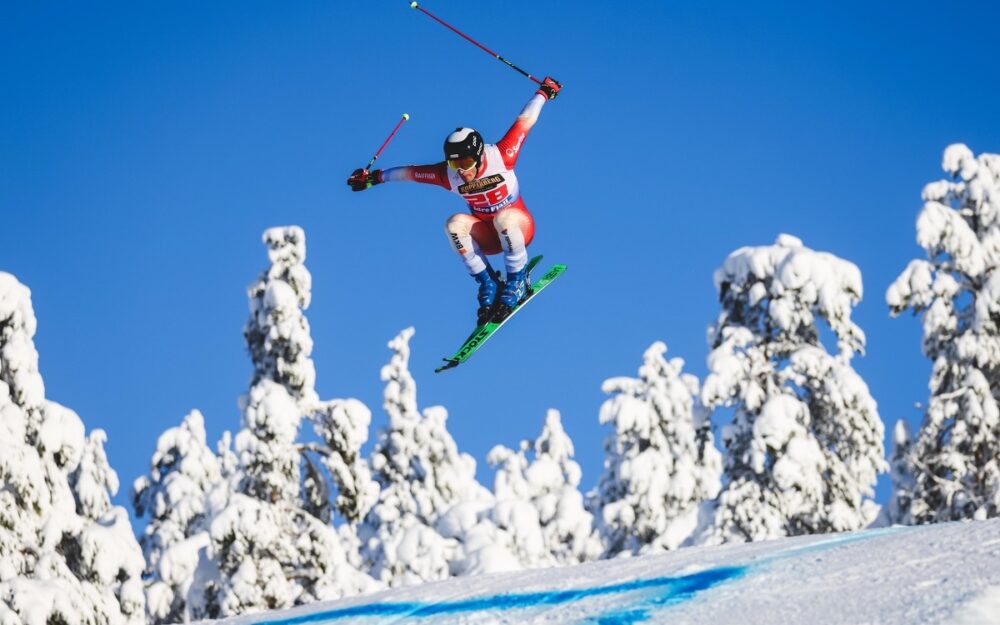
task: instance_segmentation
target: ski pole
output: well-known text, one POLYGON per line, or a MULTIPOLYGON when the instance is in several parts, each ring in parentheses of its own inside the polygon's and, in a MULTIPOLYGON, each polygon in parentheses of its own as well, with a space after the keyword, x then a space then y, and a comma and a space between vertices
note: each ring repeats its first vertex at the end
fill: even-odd
POLYGON ((410 3, 411 8, 418 10, 454 32, 492 56, 536 83, 541 85, 543 81, 531 75, 498 54, 487 48, 462 32, 440 19, 423 8, 415 1, 410 3))
POLYGON ((364 170, 368 171, 398 131, 404 122, 409 119, 409 114, 404 113, 401 119, 397 124, 391 133, 366 166, 364 170))

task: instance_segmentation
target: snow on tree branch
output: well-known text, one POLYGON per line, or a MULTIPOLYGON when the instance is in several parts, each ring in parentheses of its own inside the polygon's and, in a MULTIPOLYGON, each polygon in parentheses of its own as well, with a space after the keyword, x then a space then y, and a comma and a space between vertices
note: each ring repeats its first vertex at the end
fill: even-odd
POLYGON ((851 357, 864 349, 865 335, 851 319, 851 311, 863 295, 859 268, 831 254, 811 250, 795 237, 781 234, 773 246, 744 247, 731 254, 715 275, 722 311, 708 335, 712 349, 708 361, 710 371, 701 390, 701 399, 709 409, 731 407, 734 421, 723 428, 726 485, 720 494, 713 528, 704 538, 710 542, 762 540, 781 536, 862 528, 873 520, 879 509, 872 499, 876 475, 886 469, 882 449, 883 425, 866 384, 850 366, 851 357), (838 352, 830 355, 822 341, 822 321, 836 336, 838 352))
POLYGON ((381 376, 385 384, 383 407, 390 418, 388 426, 380 432, 373 451, 371 462, 373 477, 380 487, 377 503, 368 512, 358 529, 365 568, 374 577, 391 587, 447 578, 451 572, 449 562, 455 559, 465 525, 440 528, 438 524, 453 506, 463 505, 473 516, 491 503, 491 495, 475 479, 475 460, 470 456, 460 452, 446 427, 447 411, 441 406, 429 407, 421 413, 417 407, 416 384, 408 368, 410 352, 409 342, 414 333, 413 328, 407 328, 389 343, 392 354, 390 361, 382 370, 381 376))
POLYGON ((109 466, 104 449, 105 433, 95 429, 88 438, 78 414, 46 398, 33 339, 37 327, 28 289, 9 274, 0 272, 0 621, 6 625, 50 625, 57 622, 73 625, 138 625, 143 622, 145 604, 140 576, 144 565, 125 510, 110 503, 118 487, 118 476, 109 466))
POLYGON ((223 505, 229 493, 218 458, 208 447, 203 415, 195 409, 185 417, 181 425, 167 430, 159 438, 152 458, 150 474, 139 478, 134 482, 132 493, 133 506, 138 517, 150 516, 140 540, 146 560, 147 606, 148 619, 154 624, 182 622, 190 616, 187 607, 195 572, 209 540, 208 527, 215 505, 223 505))
POLYGON ((925 185, 922 194, 924 205, 917 222, 917 241, 924 249, 927 259, 913 259, 887 291, 886 300, 893 316, 908 309, 923 317, 923 352, 934 363, 930 383, 930 399, 919 435, 897 451, 893 466, 897 492, 893 521, 905 523, 919 523, 1000 516, 1000 417, 997 400, 1000 395, 1000 165, 1000 155, 984 153, 977 156, 964 144, 954 144, 945 149, 941 166, 950 177, 925 185))
POLYGON ((560 413, 551 408, 547 413, 542 432, 534 441, 523 440, 516 451, 500 445, 495 446, 488 455, 488 463, 497 469, 494 481, 494 504, 465 535, 466 560, 460 572, 464 574, 533 568, 584 562, 595 559, 601 554, 600 542, 593 525, 593 516, 585 509, 583 495, 579 492, 580 467, 573 459, 573 443, 563 428, 560 413), (477 539, 487 544, 476 549, 477 539))
POLYGON ((336 485, 337 491, 335 505, 339 514, 352 524, 362 519, 377 499, 379 486, 372 478, 367 460, 359 452, 367 440, 371 419, 371 411, 361 402, 355 399, 323 401, 313 417, 315 431, 322 438, 326 447, 323 453, 323 462, 329 471, 336 485))
POLYGON ((308 321, 303 313, 311 301, 311 275, 304 265, 306 253, 304 231, 298 226, 269 228, 263 235, 271 265, 248 289, 250 315, 244 333, 255 369, 252 385, 259 380, 268 379, 284 386, 292 398, 308 406, 315 403, 315 371, 311 356, 313 346, 308 321))
POLYGON ((700 505, 718 494, 721 458, 714 445, 705 412, 697 401, 699 382, 693 375, 682 373, 683 359, 665 360, 666 344, 657 341, 645 352, 638 378, 619 377, 606 380, 602 390, 613 395, 601 407, 600 421, 615 427, 605 442, 606 460, 593 503, 606 555, 649 553, 675 549, 691 537, 698 525, 700 505))
POLYGON ((215 506, 207 523, 207 537, 191 584, 199 593, 188 592, 187 609, 190 618, 216 618, 352 595, 375 589, 376 582, 356 569, 348 555, 341 534, 328 522, 326 486, 321 473, 302 453, 308 448, 299 441, 301 421, 328 407, 320 403, 315 391, 315 371, 311 356, 313 345, 304 311, 311 299, 311 277, 305 266, 305 237, 301 228, 294 226, 268 229, 263 236, 271 265, 248 290, 250 316, 244 331, 254 370, 249 392, 241 398, 242 428, 229 444, 223 444, 217 462, 235 490, 215 506))

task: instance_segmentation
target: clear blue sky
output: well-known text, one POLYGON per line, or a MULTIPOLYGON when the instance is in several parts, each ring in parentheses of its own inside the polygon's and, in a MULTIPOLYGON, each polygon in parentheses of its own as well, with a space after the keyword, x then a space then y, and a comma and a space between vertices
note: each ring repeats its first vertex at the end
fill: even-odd
POLYGON ((49 397, 78 411, 89 428, 107 429, 109 457, 127 488, 147 468, 157 435, 195 407, 205 412, 211 439, 240 426, 236 403, 251 375, 241 332, 247 314, 245 288, 267 264, 260 233, 269 226, 297 224, 306 229, 314 298, 309 311, 321 397, 358 397, 374 409, 376 426, 382 425, 380 368, 389 356, 385 343, 406 326, 416 326, 411 364, 422 405, 443 404, 450 410, 449 427, 462 449, 476 456, 484 482, 492 483, 484 458, 490 446, 537 435, 548 407, 560 408, 590 488, 600 472, 606 429, 597 423, 604 378, 635 374, 645 348, 663 339, 699 378, 705 374, 706 328, 719 312, 711 274, 736 247, 769 244, 783 231, 860 265, 866 291, 855 317, 869 337, 868 355, 855 361, 877 401, 888 430, 898 417, 919 418, 914 403, 926 401, 929 365, 920 352, 920 326, 913 318, 888 319, 884 290, 918 250, 913 233, 923 184, 941 178, 940 153, 950 142, 965 141, 975 152, 1000 151, 1000 48, 998 3, 881 3, 607 2, 433 2, 424 5, 533 73, 558 77, 566 90, 545 108, 519 160, 518 175, 539 230, 530 251, 570 266, 566 275, 465 366, 436 376, 431 371, 468 331, 474 314, 474 285, 443 237, 443 222, 462 207, 458 198, 432 187, 396 183, 353 195, 342 181, 369 158, 404 111, 413 116, 381 158, 382 165, 435 162, 444 136, 456 126, 474 126, 497 140, 533 92, 533 84, 420 14, 398 0, 374 2, 7 3, 0 11, 0 267, 31 287, 39 326, 36 342, 49 397))

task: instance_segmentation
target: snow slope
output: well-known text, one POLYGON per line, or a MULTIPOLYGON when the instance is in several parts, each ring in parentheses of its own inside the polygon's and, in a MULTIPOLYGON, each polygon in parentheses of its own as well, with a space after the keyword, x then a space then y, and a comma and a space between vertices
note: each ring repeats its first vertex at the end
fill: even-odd
POLYGON ((436 625, 466 623, 518 623, 628 625, 635 623, 788 624, 890 624, 943 623, 962 625, 1000 622, 1000 518, 988 521, 891 528, 835 535, 811 536, 757 543, 687 549, 656 556, 618 559, 568 567, 472 577, 392 590, 364 597, 227 620, 228 625, 257 623, 270 625, 426 623, 436 625))

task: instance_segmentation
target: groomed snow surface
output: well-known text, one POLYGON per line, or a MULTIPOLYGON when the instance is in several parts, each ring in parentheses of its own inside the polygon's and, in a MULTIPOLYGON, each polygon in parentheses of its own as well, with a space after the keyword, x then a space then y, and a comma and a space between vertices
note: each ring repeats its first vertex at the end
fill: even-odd
POLYGON ((429 624, 506 623, 625 625, 636 623, 776 625, 781 624, 921 624, 942 623, 965 625, 1000 623, 1000 519, 985 521, 902 527, 829 535, 817 535, 755 543, 684 549, 661 555, 606 560, 576 566, 461 578, 387 591, 368 596, 225 620, 226 625, 259 625, 425 623, 429 624))

